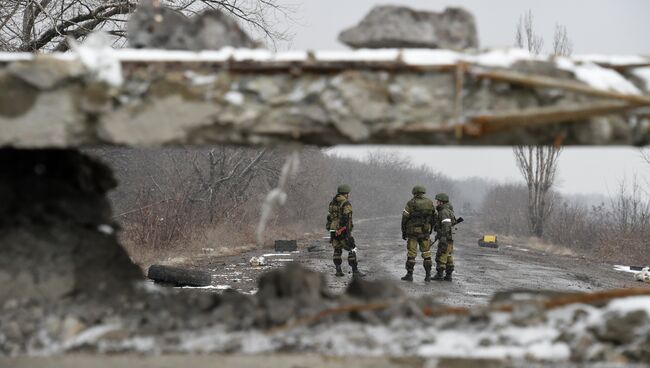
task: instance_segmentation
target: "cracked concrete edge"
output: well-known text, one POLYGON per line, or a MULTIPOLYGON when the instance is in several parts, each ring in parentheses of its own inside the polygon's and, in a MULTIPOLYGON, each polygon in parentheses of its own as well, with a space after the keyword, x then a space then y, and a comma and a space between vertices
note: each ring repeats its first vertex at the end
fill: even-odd
POLYGON ((524 365, 506 361, 483 359, 444 358, 428 359, 413 357, 398 358, 384 357, 355 357, 351 356, 339 357, 308 354, 238 355, 171 355, 149 356, 125 355, 95 355, 73 354, 64 356, 44 357, 24 357, 6 358, 0 357, 0 367, 25 368, 48 368, 52 367, 75 368, 92 367, 96 368, 125 367, 140 368, 151 367, 168 368, 189 366, 199 368, 217 367, 224 368, 234 367, 241 368, 257 368, 261 365, 268 368, 293 367, 327 368, 344 367, 372 368, 376 367, 397 368, 443 368, 447 367, 466 368, 480 366, 486 368, 531 367, 530 361, 524 365))
MULTIPOLYGON (((609 114, 600 110, 593 116, 582 111, 579 118, 558 118, 548 123, 548 108, 573 109, 603 101, 603 97, 590 96, 575 92, 545 88, 526 88, 502 81, 492 82, 466 74, 461 82, 462 90, 457 90, 456 69, 437 68, 418 70, 361 65, 327 72, 317 72, 284 70, 269 72, 263 62, 244 72, 230 69, 210 69, 195 63, 134 63, 125 65, 125 83, 118 89, 92 80, 77 61, 42 57, 0 65, 0 147, 35 148, 97 145, 146 146, 228 144, 257 145, 293 142, 323 146, 340 144, 488 145, 538 144, 589 145, 645 145, 650 139, 650 112, 632 101, 629 111, 619 109, 609 114), (466 124, 476 115, 489 116, 505 112, 519 112, 523 110, 539 111, 546 123, 530 126, 522 116, 507 128, 485 133, 484 125, 475 125, 472 133, 466 124)), ((573 81, 573 77, 549 62, 533 61, 515 67, 526 73, 546 75, 573 81)))

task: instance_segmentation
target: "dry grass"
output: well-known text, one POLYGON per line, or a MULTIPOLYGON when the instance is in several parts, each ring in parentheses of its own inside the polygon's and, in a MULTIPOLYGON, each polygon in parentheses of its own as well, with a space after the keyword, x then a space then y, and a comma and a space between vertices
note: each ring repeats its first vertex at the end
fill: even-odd
POLYGON ((190 264, 195 260, 207 257, 218 257, 235 255, 259 249, 271 248, 275 239, 304 239, 313 235, 315 231, 298 226, 288 227, 274 227, 267 230, 266 237, 267 241, 261 246, 256 243, 255 236, 255 225, 238 226, 221 224, 213 226, 192 229, 191 234, 181 241, 172 244, 165 248, 161 249, 149 244, 135 244, 124 231, 119 238, 133 261, 145 271, 151 264, 165 264, 169 265, 190 264))
POLYGON ((521 247, 546 253, 561 256, 580 257, 581 255, 564 246, 553 244, 543 239, 535 237, 528 237, 505 235, 501 235, 498 242, 504 245, 509 245, 521 247))

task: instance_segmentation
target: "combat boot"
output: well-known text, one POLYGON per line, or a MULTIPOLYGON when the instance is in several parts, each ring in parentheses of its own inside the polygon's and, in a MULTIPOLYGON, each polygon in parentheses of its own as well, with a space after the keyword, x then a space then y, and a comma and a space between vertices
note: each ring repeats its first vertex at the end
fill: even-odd
POLYGON ((443 273, 444 269, 438 268, 437 271, 436 275, 431 280, 440 281, 444 280, 444 276, 443 273))
POLYGON ((411 270, 407 270, 407 274, 401 278, 401 280, 411 282, 413 281, 413 271, 411 270))
POLYGON ((352 271, 353 275, 353 277, 359 277, 363 276, 359 270, 358 268, 358 264, 354 263, 355 264, 351 264, 352 271))
POLYGON ((446 270, 446 274, 444 278, 444 281, 448 281, 451 282, 452 280, 452 278, 453 268, 449 268, 446 270))
POLYGON ((424 280, 426 282, 430 282, 431 280, 431 269, 427 269, 425 270, 426 274, 424 280))
POLYGON ((344 274, 342 270, 341 265, 336 265, 336 272, 335 276, 340 277, 344 276, 344 274))
POLYGON ((432 265, 431 260, 430 258, 426 258, 424 261, 423 265, 425 270, 425 276, 424 281, 426 282, 430 282, 431 280, 431 275, 432 265))

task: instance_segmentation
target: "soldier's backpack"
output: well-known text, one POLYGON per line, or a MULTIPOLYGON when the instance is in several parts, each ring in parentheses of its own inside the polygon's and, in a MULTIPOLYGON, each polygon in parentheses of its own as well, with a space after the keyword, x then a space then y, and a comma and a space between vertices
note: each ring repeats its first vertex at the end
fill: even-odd
POLYGON ((421 234, 423 235, 430 234, 432 230, 431 225, 434 212, 434 206, 431 200, 424 198, 414 198, 411 205, 412 213, 410 214, 407 231, 412 234, 421 234))

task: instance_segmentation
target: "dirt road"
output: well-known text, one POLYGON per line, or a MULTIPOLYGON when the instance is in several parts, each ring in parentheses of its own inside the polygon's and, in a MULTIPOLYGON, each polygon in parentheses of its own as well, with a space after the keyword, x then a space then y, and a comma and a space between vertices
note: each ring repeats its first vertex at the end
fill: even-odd
MULTIPOLYGON (((578 257, 559 256, 527 248, 525 244, 501 244, 499 249, 481 248, 476 245, 479 234, 474 219, 468 218, 466 222, 458 226, 455 237, 455 256, 456 269, 453 282, 437 282, 425 283, 421 257, 417 261, 413 284, 398 280, 405 272, 404 266, 406 258, 405 242, 401 238, 399 217, 355 221, 355 235, 358 246, 358 255, 360 268, 365 277, 372 279, 394 279, 411 295, 435 294, 447 305, 470 306, 486 304, 494 293, 501 290, 524 289, 547 289, 559 291, 587 291, 623 287, 638 287, 644 284, 634 282, 630 274, 615 271, 612 264, 600 263, 578 257)), ((216 288, 232 287, 244 292, 255 292, 255 278, 259 273, 290 261, 299 262, 311 268, 328 274, 328 282, 333 290, 343 290, 350 279, 349 269, 345 277, 337 278, 333 276, 332 251, 327 239, 323 238, 301 243, 298 253, 277 254, 270 251, 263 252, 259 251, 231 257, 205 259, 198 265, 213 271, 216 288), (250 257, 264 255, 268 264, 263 267, 251 267, 248 263, 250 257)), ((344 261, 344 271, 348 267, 344 261)))

